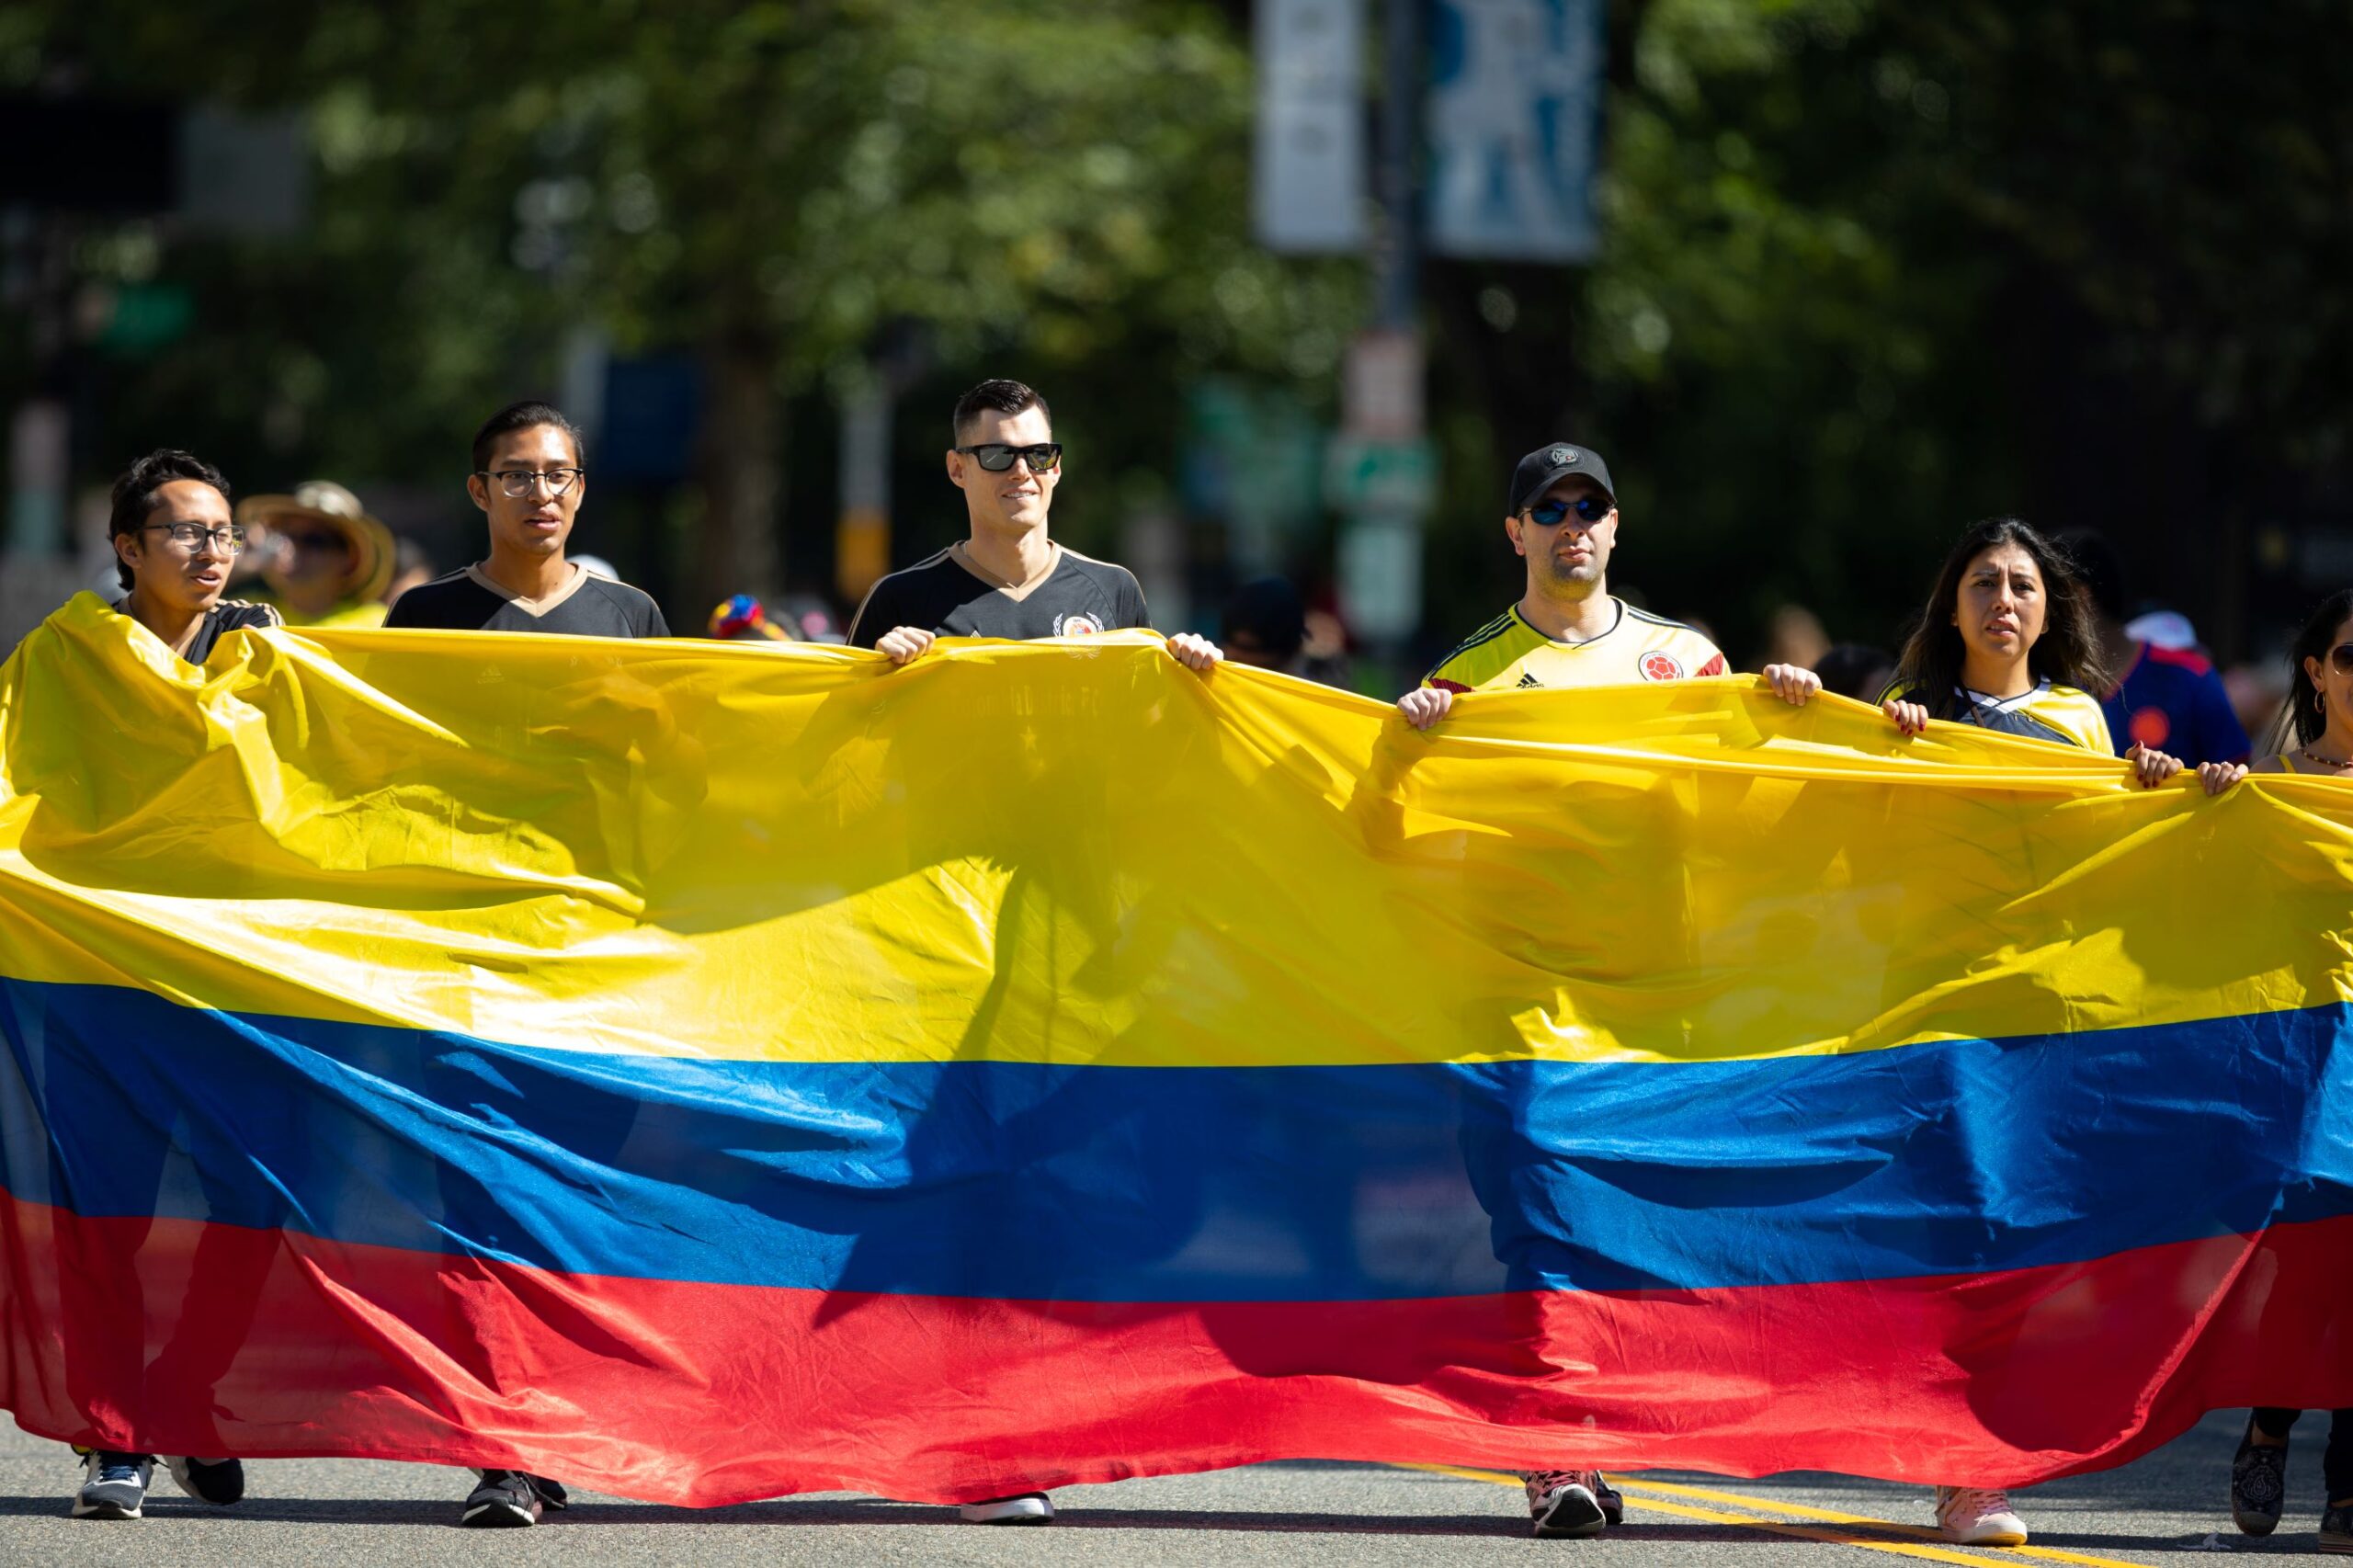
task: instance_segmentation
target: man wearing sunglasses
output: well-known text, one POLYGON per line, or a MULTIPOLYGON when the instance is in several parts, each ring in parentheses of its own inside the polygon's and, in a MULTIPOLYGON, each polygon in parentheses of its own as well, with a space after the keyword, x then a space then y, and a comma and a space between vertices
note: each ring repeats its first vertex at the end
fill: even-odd
POLYGON ((671 634, 658 607, 649 595, 568 561, 565 549, 586 486, 580 433, 560 411, 542 402, 514 403, 491 416, 474 437, 468 494, 487 517, 490 547, 487 559, 406 591, 385 619, 386 627, 540 632, 608 637, 665 637, 671 634))
MULTIPOLYGON (((970 537, 876 584, 852 622, 849 643, 879 650, 902 665, 923 654, 940 635, 1021 640, 1149 627, 1148 614, 1140 585, 1126 568, 1082 556, 1050 539, 1047 519, 1061 471, 1062 447, 1051 439, 1051 413, 1040 394, 1018 381, 991 379, 960 398, 952 416, 954 445, 946 455, 947 476, 965 494, 970 537)), ((1199 636, 1181 632, 1167 639, 1168 652, 1193 670, 1207 670, 1221 658, 1217 647, 1199 636)))
MULTIPOLYGON (((1455 694, 1472 690, 1580 687, 1723 675, 1729 666, 1722 652, 1693 628, 1635 609, 1607 592, 1607 573, 1620 519, 1613 484, 1600 455, 1574 443, 1555 441, 1519 460, 1508 486, 1505 532, 1527 564, 1523 598, 1450 652, 1397 707, 1416 729, 1427 730, 1449 710, 1455 694)), ((1622 1520, 1624 1502, 1597 1469, 1563 1469, 1522 1475, 1536 1536, 1550 1538, 1590 1537, 1622 1520)), ((1821 687, 1817 676, 1797 666, 1773 665, 1765 674, 1779 694, 1791 703, 1802 703, 1821 687)))
POLYGON ((1607 592, 1607 571, 1620 517, 1608 469, 1598 454, 1573 443, 1555 442, 1529 454, 1515 466, 1504 528, 1516 551, 1526 559, 1526 590, 1521 599, 1460 644, 1397 706, 1415 728, 1426 730, 1449 710, 1454 695, 1474 689, 1582 687, 1722 675, 1728 669, 1723 654, 1690 627, 1635 609, 1607 592))

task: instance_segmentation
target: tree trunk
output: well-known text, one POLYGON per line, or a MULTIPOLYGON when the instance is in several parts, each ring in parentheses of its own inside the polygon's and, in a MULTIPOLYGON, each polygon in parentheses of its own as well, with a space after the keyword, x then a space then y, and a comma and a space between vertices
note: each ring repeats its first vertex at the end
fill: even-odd
POLYGON ((718 334, 705 350, 708 398, 699 458, 704 512, 694 551, 693 605, 706 608, 739 592, 772 598, 782 586, 778 512, 781 498, 776 346, 767 333, 737 328, 718 334))

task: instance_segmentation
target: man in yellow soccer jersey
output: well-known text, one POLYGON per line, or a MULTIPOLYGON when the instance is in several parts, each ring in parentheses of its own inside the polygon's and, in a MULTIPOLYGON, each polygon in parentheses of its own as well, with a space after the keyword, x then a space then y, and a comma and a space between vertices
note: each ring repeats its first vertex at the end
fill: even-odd
MULTIPOLYGON (((1527 589, 1521 599, 1455 648, 1397 707, 1416 729, 1427 730, 1449 710, 1455 693, 1482 689, 1581 687, 1728 674, 1727 659, 1708 639, 1688 626, 1637 610, 1607 592, 1607 570, 1620 519, 1607 464, 1589 448, 1556 441, 1520 459, 1511 480, 1504 530, 1526 562, 1527 589)), ((1622 1520, 1624 1501, 1597 1469, 1540 1471, 1522 1475, 1537 1537, 1587 1538, 1622 1520)), ((1793 665, 1772 665, 1764 674, 1782 699, 1801 705, 1821 687, 1813 673, 1793 665)))
MULTIPOLYGON (((1594 687, 1728 674, 1724 654, 1693 628, 1633 608, 1607 591, 1607 571, 1620 518, 1608 468, 1598 454, 1574 443, 1555 441, 1520 459, 1512 476, 1504 530, 1526 562, 1527 588, 1521 599, 1456 647, 1397 707, 1416 729, 1426 730, 1449 710, 1454 694, 1477 689, 1594 687)), ((1771 665, 1763 674, 1784 699, 1802 704, 1821 687, 1813 673, 1793 665, 1771 665)))

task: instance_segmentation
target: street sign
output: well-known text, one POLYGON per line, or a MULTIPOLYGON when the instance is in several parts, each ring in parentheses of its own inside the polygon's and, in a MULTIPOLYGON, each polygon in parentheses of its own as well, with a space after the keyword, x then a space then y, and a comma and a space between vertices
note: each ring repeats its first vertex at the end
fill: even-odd
POLYGON ((1427 206, 1428 241, 1438 253, 1462 257, 1568 262, 1589 259, 1598 240, 1589 195, 1599 126, 1604 48, 1603 0, 1436 0, 1427 126, 1431 174, 1427 206))
POLYGON ((1361 252, 1369 242, 1366 200, 1361 48, 1363 0, 1258 0, 1256 27, 1257 103, 1255 126, 1253 195, 1254 228, 1261 243, 1278 252, 1342 254, 1361 252))
POLYGON ((1397 441, 1373 441, 1343 434, 1334 438, 1327 449, 1325 489, 1327 500, 1337 509, 1350 513, 1375 513, 1417 517, 1427 513, 1436 497, 1438 468, 1436 449, 1426 437, 1397 441))

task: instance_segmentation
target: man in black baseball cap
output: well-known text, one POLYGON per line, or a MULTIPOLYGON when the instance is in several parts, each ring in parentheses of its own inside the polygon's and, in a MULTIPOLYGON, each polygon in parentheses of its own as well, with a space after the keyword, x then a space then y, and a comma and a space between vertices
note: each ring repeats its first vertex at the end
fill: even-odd
MULTIPOLYGON (((1637 610, 1607 592, 1607 568, 1615 546, 1620 517, 1614 484, 1601 456, 1577 442, 1556 440, 1518 460, 1508 485, 1505 533, 1528 565, 1522 598, 1464 641, 1397 704, 1409 723, 1425 731, 1448 712, 1456 694, 1481 689, 1592 687, 1727 674, 1727 661, 1708 639, 1690 627, 1637 610)), ((1623 1500, 1597 1469, 1560 1469, 1523 1474, 1535 1535, 1571 1539, 1594 1535, 1622 1519, 1623 1500)), ((1821 686, 1811 671, 1777 665, 1764 672, 1780 696, 1801 704, 1821 686)))
POLYGON ((1592 488, 1615 506, 1615 490, 1605 461, 1591 449, 1557 441, 1525 455, 1515 467, 1507 499, 1507 515, 1517 516, 1561 482, 1577 474, 1592 482, 1592 488))
MULTIPOLYGON (((1449 711, 1454 694, 1489 688, 1585 687, 1668 680, 1728 674, 1725 657, 1705 636, 1688 626, 1633 608, 1607 592, 1607 571, 1617 540, 1620 514, 1608 466, 1597 452, 1574 441, 1556 441, 1529 452, 1516 464, 1508 489, 1504 531, 1527 565, 1527 588, 1521 599, 1461 643, 1397 706, 1416 729, 1426 729, 1449 711)), ((1773 665, 1764 675, 1785 699, 1802 703, 1820 685, 1812 673, 1790 665, 1773 665)))

